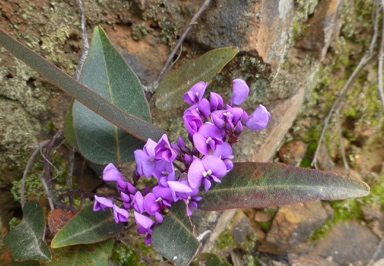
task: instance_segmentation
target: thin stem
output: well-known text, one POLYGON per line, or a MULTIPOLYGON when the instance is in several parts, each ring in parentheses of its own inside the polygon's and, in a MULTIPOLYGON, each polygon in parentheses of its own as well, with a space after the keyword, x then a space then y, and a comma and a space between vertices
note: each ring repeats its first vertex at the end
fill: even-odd
POLYGON ((35 149, 28 161, 23 174, 21 187, 20 190, 21 197, 20 195, 21 204, 22 208, 24 207, 25 203, 25 193, 26 179, 33 162, 38 153, 39 153, 40 149, 49 143, 49 140, 39 143, 36 147, 33 148, 35 149))
POLYGON ((201 7, 200 8, 195 14, 188 25, 186 27, 176 44, 173 48, 166 62, 160 72, 153 86, 154 87, 153 91, 156 89, 159 82, 162 78, 166 72, 174 57, 176 53, 181 46, 181 45, 191 29, 193 25, 197 24, 197 20, 203 12, 208 6, 210 4, 211 0, 205 0, 201 7))
MULTIPOLYGON (((381 38, 380 45, 378 51, 378 91, 383 108, 384 110, 384 98, 383 83, 383 79, 382 75, 383 71, 383 61, 384 57, 383 53, 384 47, 384 19, 383 19, 382 23, 381 34, 381 38)), ((378 4, 378 7, 381 9, 382 13, 382 17, 384 18, 384 8, 383 4, 378 4)))
MULTIPOLYGON (((75 154, 74 147, 70 146, 69 148, 68 163, 68 172, 66 178, 66 186, 69 192, 73 190, 72 181, 73 172, 74 166, 74 160, 75 154)), ((70 195, 68 196, 69 200, 69 205, 73 207, 74 205, 74 199, 72 195, 70 195)))
MULTIPOLYGON (((345 172, 349 171, 350 170, 346 157, 345 153, 343 140, 341 130, 340 119, 340 115, 338 111, 336 113, 336 122, 338 134, 339 139, 340 143, 340 148, 343 161, 345 170, 345 172)), ((348 173, 344 173, 346 174, 348 173)))
MULTIPOLYGON (((51 165, 48 159, 44 159, 44 174, 42 180, 44 187, 45 187, 49 203, 52 210, 54 209, 53 203, 54 201, 53 187, 52 184, 51 173, 50 169, 51 165)), ((62 138, 63 134, 63 128, 60 128, 58 131, 46 146, 45 153, 45 158, 49 158, 53 147, 55 145, 56 141, 62 138)))
POLYGON ((85 12, 84 12, 82 0, 77 0, 78 5, 79 7, 81 23, 82 37, 83 46, 79 60, 77 68, 74 74, 74 79, 78 80, 82 71, 83 66, 87 57, 89 49, 89 44, 86 29, 86 23, 85 12))

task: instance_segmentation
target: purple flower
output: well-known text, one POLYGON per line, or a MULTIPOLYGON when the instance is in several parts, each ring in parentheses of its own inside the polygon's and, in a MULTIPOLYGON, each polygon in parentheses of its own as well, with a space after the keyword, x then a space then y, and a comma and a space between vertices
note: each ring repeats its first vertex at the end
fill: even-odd
POLYGON ((173 164, 169 162, 165 161, 162 160, 155 163, 152 173, 157 179, 159 184, 166 187, 167 185, 167 181, 170 180, 175 180, 175 173, 173 164))
POLYGON ((184 94, 184 101, 192 105, 197 103, 202 99, 206 88, 208 84, 202 81, 199 82, 192 86, 190 90, 184 94))
POLYGON ((201 154, 206 155, 211 154, 209 153, 213 151, 216 149, 216 145, 219 145, 223 143, 223 138, 222 133, 221 133, 219 128, 212 124, 205 123, 207 124, 202 125, 197 133, 193 135, 193 141, 196 148, 201 154))
POLYGON ((163 135, 159 141, 155 148, 155 158, 158 159, 162 159, 169 162, 173 162, 175 159, 177 155, 177 154, 172 148, 168 140, 168 138, 166 134, 163 134, 163 135))
POLYGON ((137 190, 129 181, 125 181, 123 178, 119 178, 117 181, 118 184, 117 187, 120 191, 126 193, 131 194, 135 194, 137 190))
POLYGON ((135 219, 136 223, 138 226, 137 232, 140 234, 147 234, 145 241, 146 245, 151 244, 151 237, 152 231, 151 227, 153 226, 155 222, 150 218, 135 211, 134 214, 135 219))
POLYGON ((163 221, 163 217, 161 213, 164 208, 171 207, 173 200, 172 191, 170 188, 166 187, 157 186, 153 188, 152 192, 147 194, 144 199, 144 208, 146 212, 150 215, 156 216, 155 217, 157 222, 160 223, 163 221))
POLYGON ((172 189, 172 193, 175 201, 182 199, 186 204, 187 208, 187 212, 188 216, 192 215, 192 207, 196 209, 197 209, 198 205, 197 206, 197 201, 200 201, 202 198, 199 196, 197 196, 199 189, 198 187, 194 188, 192 188, 189 184, 188 179, 184 178, 178 181, 168 181, 168 186, 172 189))
POLYGON ((106 181, 111 182, 115 182, 119 180, 117 179, 123 179, 123 176, 115 166, 111 163, 110 163, 104 168, 103 173, 103 180, 106 181))
POLYGON ((246 122, 246 125, 249 129, 254 130, 260 130, 265 128, 269 122, 270 114, 266 108, 262 105, 259 105, 257 109, 251 114, 246 122))
POLYGON ((114 204, 113 207, 114 214, 114 218, 116 222, 116 223, 123 222, 127 222, 129 214, 127 210, 119 207, 114 204))
POLYGON ((140 191, 138 191, 134 196, 134 197, 131 204, 137 212, 142 213, 144 210, 144 198, 140 191))
POLYGON ((203 123, 202 119, 198 113, 195 109, 187 109, 184 113, 183 118, 185 127, 190 135, 193 136, 194 132, 195 134, 203 124, 203 123))
POLYGON ((217 126, 220 128, 224 128, 224 124, 226 129, 232 131, 237 123, 246 117, 247 117, 246 113, 242 108, 238 107, 233 107, 229 105, 227 105, 225 110, 219 110, 212 112, 211 117, 212 122, 217 126))
POLYGON ((210 92, 210 105, 211 111, 216 111, 214 110, 222 109, 224 105, 224 103, 222 97, 218 94, 214 92, 210 92))
POLYGON ((230 171, 232 168, 233 170, 233 162, 231 161, 234 157, 232 153, 232 149, 231 145, 226 142, 225 142, 220 145, 216 145, 216 150, 211 154, 221 159, 225 164, 228 171, 230 171))
POLYGON ((242 103, 247 97, 249 93, 249 88, 245 81, 240 79, 237 79, 233 80, 233 92, 232 96, 230 100, 230 104, 232 105, 236 105, 238 106, 242 104, 242 103))
POLYGON ((148 139, 147 143, 146 144, 143 149, 144 150, 135 150, 134 153, 136 164, 136 170, 139 175, 144 175, 148 178, 150 178, 153 167, 156 160, 155 157, 155 147, 158 144, 151 139, 148 139))
POLYGON ((201 160, 197 158, 193 161, 188 171, 188 179, 189 183, 192 188, 200 187, 200 186, 204 181, 204 187, 206 191, 211 187, 211 180, 219 183, 221 182, 219 178, 225 177, 227 170, 225 163, 220 159, 215 156, 211 155, 205 155, 201 160))
POLYGON ((96 195, 93 197, 95 198, 94 203, 93 211, 97 211, 101 210, 105 211, 106 208, 112 208, 114 204, 114 200, 109 198, 100 197, 96 195))
POLYGON ((134 199, 134 195, 132 194, 127 194, 123 192, 120 193, 121 197, 121 198, 123 202, 123 204, 126 209, 130 209, 132 207, 132 203, 134 199))

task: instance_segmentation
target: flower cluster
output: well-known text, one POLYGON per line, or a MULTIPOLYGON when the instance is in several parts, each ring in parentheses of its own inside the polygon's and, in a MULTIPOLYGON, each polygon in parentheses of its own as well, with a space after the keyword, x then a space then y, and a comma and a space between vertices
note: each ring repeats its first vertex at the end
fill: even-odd
POLYGON ((140 177, 153 178, 157 179, 157 184, 151 188, 147 187, 142 190, 138 190, 135 185, 123 176, 113 164, 108 164, 104 170, 103 175, 103 180, 116 182, 121 196, 121 201, 113 198, 107 198, 95 196, 94 211, 103 210, 107 208, 113 208, 115 222, 128 222, 129 210, 133 210, 135 220, 138 226, 138 233, 146 235, 145 244, 151 243, 151 233, 155 224, 163 222, 163 216, 170 208, 174 202, 181 200, 185 202, 188 216, 192 215, 192 208, 197 208, 201 198, 198 194, 201 184, 207 192, 210 188, 213 182, 220 183, 222 178, 233 168, 233 162, 232 145, 237 142, 238 137, 242 131, 244 125, 252 130, 260 130, 265 128, 271 115, 264 106, 260 105, 250 116, 239 106, 248 96, 249 88, 243 79, 235 79, 233 83, 233 94, 226 105, 219 94, 211 92, 209 99, 203 98, 207 83, 198 81, 184 96, 184 101, 191 105, 184 113, 183 118, 185 126, 188 132, 188 138, 191 143, 191 147, 187 146, 180 136, 175 144, 171 144, 165 134, 157 143, 149 138, 143 149, 134 151, 136 170, 133 178, 135 183, 140 177))

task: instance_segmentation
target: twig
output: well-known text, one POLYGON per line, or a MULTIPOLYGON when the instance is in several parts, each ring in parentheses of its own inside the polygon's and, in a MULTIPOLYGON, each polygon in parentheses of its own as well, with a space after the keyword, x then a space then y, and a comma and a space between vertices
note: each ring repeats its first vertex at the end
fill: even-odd
POLYGON ((166 72, 174 57, 176 53, 181 46, 182 43, 185 39, 191 29, 193 25, 197 24, 197 20, 203 12, 208 6, 210 4, 211 0, 205 0, 201 7, 200 8, 195 14, 188 25, 186 27, 176 44, 173 48, 166 62, 160 72, 157 78, 153 83, 152 85, 147 87, 146 90, 153 92, 155 91, 157 87, 159 82, 162 78, 166 72))
POLYGON ((79 60, 77 68, 74 74, 74 79, 78 80, 82 71, 83 67, 84 64, 88 54, 89 48, 89 44, 85 25, 86 23, 85 12, 84 12, 82 0, 77 0, 77 2, 79 6, 81 22, 82 38, 83 46, 79 60))
POLYGON ((43 147, 49 143, 49 140, 45 141, 44 141, 38 144, 37 147, 32 147, 35 149, 28 161, 23 174, 21 187, 20 190, 20 197, 22 209, 24 207, 25 203, 25 193, 26 179, 29 171, 35 158, 39 152, 41 148, 42 147, 43 147))
MULTIPOLYGON (((44 186, 46 190, 47 195, 50 207, 53 211, 54 207, 53 203, 54 201, 53 188, 52 184, 50 166, 51 166, 48 160, 46 159, 44 161, 44 174, 42 180, 44 186)), ((45 153, 45 158, 50 158, 51 151, 55 143, 58 139, 62 138, 63 134, 63 128, 60 128, 58 131, 49 142, 46 146, 45 153)))
MULTIPOLYGON (((340 116, 339 111, 336 111, 336 122, 338 134, 339 139, 340 143, 340 148, 343 161, 345 170, 345 172, 347 172, 350 170, 346 157, 344 147, 344 145, 341 132, 340 120, 340 116)), ((348 173, 344 173, 346 174, 348 173)))
MULTIPOLYGON (((383 62, 384 38, 384 19, 383 20, 382 25, 381 35, 381 39, 380 44, 378 51, 378 91, 383 108, 384 110, 384 98, 383 83, 383 79, 382 75, 383 71, 383 62)), ((380 8, 382 12, 382 15, 383 17, 384 18, 384 9, 383 3, 379 3, 381 4, 378 4, 378 8, 380 8)))
POLYGON ((370 45, 369 50, 365 54, 352 74, 348 79, 341 90, 338 94, 338 96, 335 100, 325 120, 323 128, 321 134, 314 156, 313 160, 310 164, 316 168, 318 168, 317 163, 317 159, 320 149, 321 144, 324 140, 325 133, 327 128, 329 124, 330 119, 334 113, 334 112, 339 111, 343 104, 343 101, 346 94, 352 86, 355 80, 358 76, 362 70, 372 58, 374 54, 375 45, 377 41, 378 31, 378 25, 379 21, 378 16, 378 6, 375 13, 374 33, 370 45))
MULTIPOLYGON (((75 157, 74 147, 70 146, 69 148, 68 163, 68 172, 66 178, 66 184, 68 191, 73 191, 72 180, 74 165, 74 155, 75 157)), ((72 195, 70 195, 68 196, 69 200, 69 204, 72 208, 74 205, 74 199, 72 195)))

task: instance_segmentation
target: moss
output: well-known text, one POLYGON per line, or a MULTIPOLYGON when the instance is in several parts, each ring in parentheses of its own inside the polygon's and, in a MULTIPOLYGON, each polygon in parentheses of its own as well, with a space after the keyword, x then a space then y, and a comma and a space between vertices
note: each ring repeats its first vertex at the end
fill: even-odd
POLYGON ((112 251, 112 258, 111 256, 112 261, 122 266, 139 265, 144 265, 146 264, 141 261, 140 255, 137 253, 131 248, 121 243, 116 243, 112 251))
POLYGON ((216 246, 220 249, 227 249, 235 246, 235 242, 234 241, 232 232, 230 230, 226 229, 220 235, 217 241, 216 242, 216 246))
POLYGON ((344 221, 351 220, 359 220, 363 219, 363 214, 361 209, 362 201, 358 199, 347 199, 349 200, 338 201, 334 201, 330 203, 334 211, 334 215, 333 218, 329 218, 322 226, 312 233, 308 240, 309 241, 315 241, 324 238, 327 234, 333 227, 337 223, 344 221))

